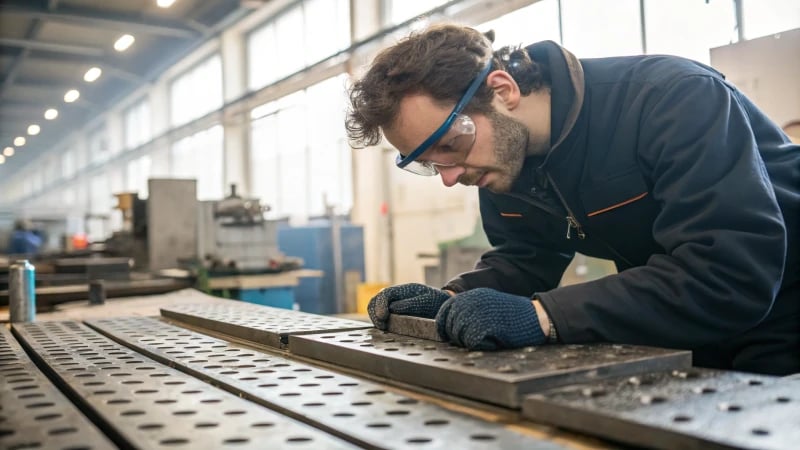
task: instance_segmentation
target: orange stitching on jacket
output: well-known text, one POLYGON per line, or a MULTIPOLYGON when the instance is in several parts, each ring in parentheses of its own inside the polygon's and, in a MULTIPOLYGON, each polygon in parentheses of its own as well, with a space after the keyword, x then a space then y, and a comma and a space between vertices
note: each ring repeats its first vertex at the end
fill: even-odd
POLYGON ((617 208, 633 202, 641 199, 646 196, 649 192, 645 192, 634 197, 624 201, 602 209, 587 214, 587 217, 591 217, 617 208))

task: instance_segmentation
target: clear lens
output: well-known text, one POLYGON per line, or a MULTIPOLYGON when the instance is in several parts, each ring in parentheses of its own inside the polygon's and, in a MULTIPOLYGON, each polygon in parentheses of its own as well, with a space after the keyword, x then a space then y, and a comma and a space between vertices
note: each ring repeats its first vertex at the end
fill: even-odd
MULTIPOLYGON (((437 162, 414 160, 402 168, 417 175, 434 176, 440 174, 436 167, 447 167, 454 166, 465 160, 475 141, 476 126, 470 117, 462 114, 457 116, 447 133, 436 143, 431 148, 431 156, 436 158, 437 162)), ((399 153, 396 158, 396 165, 403 161, 403 156, 399 153)))
MULTIPOLYGON (((408 164, 402 168, 402 169, 415 174, 425 176, 434 176, 439 173, 434 164, 426 161, 413 161, 408 164)), ((396 158, 396 163, 397 165, 403 158, 402 154, 398 154, 396 158)))

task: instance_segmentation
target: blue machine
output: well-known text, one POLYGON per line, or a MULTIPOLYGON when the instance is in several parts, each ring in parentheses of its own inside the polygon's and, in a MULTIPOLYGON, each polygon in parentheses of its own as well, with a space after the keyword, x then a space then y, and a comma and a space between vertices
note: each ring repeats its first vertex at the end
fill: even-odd
MULTIPOLYGON (((294 288, 295 299, 301 311, 319 314, 332 314, 344 312, 337 309, 332 227, 329 219, 311 221, 308 225, 291 227, 287 225, 280 225, 278 229, 278 247, 283 254, 302 258, 304 268, 324 271, 322 278, 301 278, 299 285, 294 288)), ((341 221, 339 225, 340 254, 342 274, 358 272, 358 282, 363 282, 365 275, 363 227, 341 221)), ((342 278, 341 283, 346 282, 342 278)))

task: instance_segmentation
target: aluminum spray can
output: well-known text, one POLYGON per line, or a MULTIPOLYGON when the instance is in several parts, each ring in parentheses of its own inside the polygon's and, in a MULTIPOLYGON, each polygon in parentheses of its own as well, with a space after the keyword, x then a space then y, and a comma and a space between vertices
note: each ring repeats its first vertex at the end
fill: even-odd
POLYGON ((9 310, 11 322, 31 322, 35 320, 36 309, 35 288, 35 267, 27 260, 17 260, 9 267, 9 310))

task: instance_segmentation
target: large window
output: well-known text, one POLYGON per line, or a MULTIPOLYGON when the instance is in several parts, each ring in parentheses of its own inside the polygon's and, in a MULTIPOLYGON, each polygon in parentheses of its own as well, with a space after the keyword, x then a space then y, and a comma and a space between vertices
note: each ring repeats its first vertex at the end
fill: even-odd
POLYGON ((144 198, 148 196, 148 178, 150 177, 152 164, 152 159, 150 155, 144 155, 140 157, 129 161, 126 167, 126 171, 125 180, 126 180, 125 189, 128 192, 137 192, 140 198, 144 198))
POLYGON ((76 151, 74 148, 70 148, 61 153, 61 174, 63 178, 69 178, 73 176, 76 172, 77 168, 76 155, 76 151))
POLYGON ((726 45, 736 40, 736 22, 733 2, 728 0, 721 1, 673 0, 666 2, 659 0, 647 0, 644 10, 645 14, 647 54, 669 54, 681 56, 708 64, 710 63, 710 48, 726 45))
POLYGON ((482 31, 495 30, 494 48, 498 49, 504 46, 526 46, 535 42, 546 40, 550 40, 560 43, 559 17, 558 10, 558 0, 541 0, 533 4, 519 9, 476 27, 482 31))
POLYGON ((150 140, 152 136, 152 126, 151 122, 150 105, 146 97, 127 109, 123 114, 123 129, 124 149, 130 149, 135 148, 150 140))
POLYGON ((266 24, 250 33, 248 40, 248 88, 258 89, 283 78, 324 59, 349 46, 350 38, 349 0, 306 0, 284 12, 266 24))
POLYGON ((348 211, 352 206, 352 190, 350 149, 346 142, 344 127, 345 76, 341 75, 252 110, 251 166, 252 193, 272 208, 270 214, 276 217, 306 217, 325 214, 323 199, 341 211, 348 211))
POLYGON ((446 0, 385 0, 384 4, 385 10, 385 20, 391 25, 398 24, 430 10, 445 3, 446 0))
POLYGON ((179 126, 219 108, 223 105, 222 80, 222 72, 221 59, 219 55, 214 55, 178 77, 172 83, 170 89, 170 123, 174 126, 179 126))
POLYGON ((642 54, 642 47, 639 0, 561 0, 562 10, 563 44, 565 48, 580 58, 588 58, 612 56, 642 54))
POLYGON ((796 0, 741 0, 743 3, 744 32, 747 39, 751 39, 793 29, 800 28, 800 1, 796 0))
POLYGON ((179 178, 192 178, 197 180, 197 196, 199 200, 218 200, 223 198, 224 188, 223 170, 224 166, 223 149, 223 128, 219 124, 210 128, 182 139, 174 143, 171 149, 170 158, 171 176, 179 178))
POLYGON ((109 159, 112 153, 110 149, 108 135, 105 126, 100 126, 89 132, 87 139, 87 147, 90 165, 102 164, 109 159))

